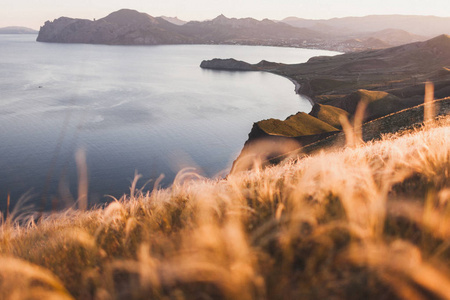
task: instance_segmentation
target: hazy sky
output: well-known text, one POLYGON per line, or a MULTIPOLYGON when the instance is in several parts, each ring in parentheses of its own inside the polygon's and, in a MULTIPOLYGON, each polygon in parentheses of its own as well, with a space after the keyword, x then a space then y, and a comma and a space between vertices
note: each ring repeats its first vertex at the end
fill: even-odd
POLYGON ((431 15, 450 17, 450 0, 348 0, 344 1, 328 0, 210 0, 80 0, 0 0, 0 27, 11 26, 24 26, 38 29, 47 20, 52 20, 61 16, 65 16, 77 18, 98 19, 103 17, 112 12, 122 8, 129 8, 148 13, 153 16, 176 16, 184 20, 198 20, 211 19, 220 14, 230 17, 252 17, 258 19, 268 18, 273 19, 282 19, 289 16, 293 16, 316 19, 349 16, 363 16, 373 14, 398 14, 431 15))

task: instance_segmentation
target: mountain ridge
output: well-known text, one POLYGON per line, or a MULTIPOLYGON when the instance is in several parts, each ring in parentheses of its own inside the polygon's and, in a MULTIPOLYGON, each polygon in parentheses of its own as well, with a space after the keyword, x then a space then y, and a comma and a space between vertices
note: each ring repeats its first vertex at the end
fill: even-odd
POLYGON ((450 17, 427 16, 413 15, 403 15, 395 14, 393 15, 372 15, 357 17, 346 17, 326 19, 317 19, 319 20, 292 17, 288 17, 280 21, 296 27, 309 28, 313 27, 318 28, 317 25, 327 26, 331 28, 343 30, 355 33, 372 32, 379 31, 390 28, 394 28, 404 30, 414 34, 425 36, 429 38, 441 34, 450 34, 450 17))
POLYGON ((301 43, 306 39, 313 39, 317 36, 324 36, 308 29, 299 29, 286 24, 278 23, 268 20, 259 21, 251 18, 240 19, 228 18, 221 15, 212 20, 202 22, 192 21, 182 25, 177 25, 170 22, 161 17, 153 17, 147 14, 128 9, 122 9, 95 21, 63 17, 56 19, 52 22, 48 21, 41 27, 37 41, 42 42, 71 43, 113 44, 134 45, 179 44, 246 44, 283 45, 289 42, 301 43))
MULTIPOLYGON (((331 50, 346 52, 358 51, 370 49, 381 49, 408 43, 426 40, 425 36, 415 34, 388 24, 381 30, 369 32, 360 30, 356 32, 347 28, 319 23, 311 20, 299 19, 310 24, 301 29, 286 23, 267 19, 259 20, 252 18, 228 18, 222 14, 211 20, 183 22, 178 19, 166 17, 154 17, 148 14, 129 9, 122 9, 97 20, 76 19, 63 17, 47 22, 41 27, 37 41, 41 42, 62 43, 77 43, 123 45, 193 44, 232 44, 274 46, 283 46, 331 50)), ((358 28, 364 26, 358 23, 358 28)))
POLYGON ((160 16, 160 18, 162 18, 171 23, 177 25, 183 25, 187 23, 187 21, 182 20, 177 17, 160 16))

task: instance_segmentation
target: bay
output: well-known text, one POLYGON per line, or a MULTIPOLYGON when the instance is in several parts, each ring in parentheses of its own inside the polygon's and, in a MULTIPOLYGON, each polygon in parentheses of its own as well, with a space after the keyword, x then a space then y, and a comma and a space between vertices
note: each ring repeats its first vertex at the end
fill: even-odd
POLYGON ((255 64, 263 59, 276 62, 291 63, 305 62, 311 57, 321 55, 335 55, 335 52, 305 49, 250 46, 212 45, 138 46, 119 46, 36 43, 36 35, 0 35, 0 210, 5 211, 7 194, 11 196, 13 204, 25 193, 37 205, 50 209, 52 205, 61 208, 77 195, 77 175, 74 155, 80 149, 84 149, 88 169, 89 199, 90 205, 106 201, 109 195, 117 197, 129 192, 130 183, 136 171, 143 175, 141 184, 165 174, 163 186, 169 185, 180 169, 191 167, 203 176, 212 177, 225 175, 245 143, 254 122, 269 118, 283 119, 299 111, 310 112, 311 106, 308 100, 294 93, 294 84, 285 78, 264 72, 234 72, 203 70, 199 67, 201 60, 216 58, 234 58, 255 64))

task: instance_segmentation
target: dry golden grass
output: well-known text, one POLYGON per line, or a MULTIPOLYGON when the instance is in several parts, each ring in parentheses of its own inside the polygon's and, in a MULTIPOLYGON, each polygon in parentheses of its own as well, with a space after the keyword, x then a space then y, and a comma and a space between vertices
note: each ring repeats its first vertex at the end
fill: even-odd
POLYGON ((143 193, 133 187, 129 196, 111 203, 106 208, 87 211, 71 210, 46 216, 36 223, 28 217, 28 225, 17 226, 14 220, 27 224, 18 212, 8 217, 0 228, 0 299, 9 299, 194 299, 429 299, 450 298, 450 116, 428 123, 423 128, 384 137, 381 141, 366 144, 354 143, 346 149, 286 161, 276 166, 234 174, 223 180, 206 180, 186 170, 178 175, 173 186, 168 189, 155 189, 150 193, 143 193))
POLYGON ((329 132, 333 132, 338 131, 338 129, 327 123, 317 118, 303 112, 300 112, 296 114, 289 117, 283 121, 276 119, 269 119, 260 121, 256 124, 265 132, 271 135, 276 135, 288 137, 294 137, 307 135, 311 135, 329 132))
POLYGON ((318 104, 319 108, 319 109, 316 115, 313 115, 316 117, 320 120, 325 122, 338 129, 342 129, 342 125, 340 121, 340 116, 344 116, 349 117, 349 113, 342 109, 328 105, 324 105, 318 104))

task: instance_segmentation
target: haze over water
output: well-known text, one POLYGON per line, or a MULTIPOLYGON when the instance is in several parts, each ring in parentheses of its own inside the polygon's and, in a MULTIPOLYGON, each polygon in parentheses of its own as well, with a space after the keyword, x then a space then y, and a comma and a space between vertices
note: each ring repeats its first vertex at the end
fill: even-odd
POLYGON ((118 197, 127 192, 136 169, 143 177, 141 183, 165 173, 165 184, 170 183, 181 168, 194 166, 200 174, 211 177, 227 170, 242 148, 255 121, 270 118, 283 119, 299 111, 310 112, 311 106, 308 101, 294 93, 294 85, 287 79, 271 74, 259 72, 231 72, 203 70, 198 66, 203 59, 232 57, 254 63, 264 60, 287 63, 306 62, 312 56, 337 54, 329 51, 286 48, 212 45, 142 46, 116 46, 36 43, 36 35, 0 35, 0 208, 4 211, 6 198, 9 191, 13 202, 29 190, 37 202, 43 193, 49 198, 63 198, 70 194, 76 199, 77 178, 74 155, 78 148, 85 149, 89 176, 89 193, 90 203, 103 201, 106 194, 118 197))

